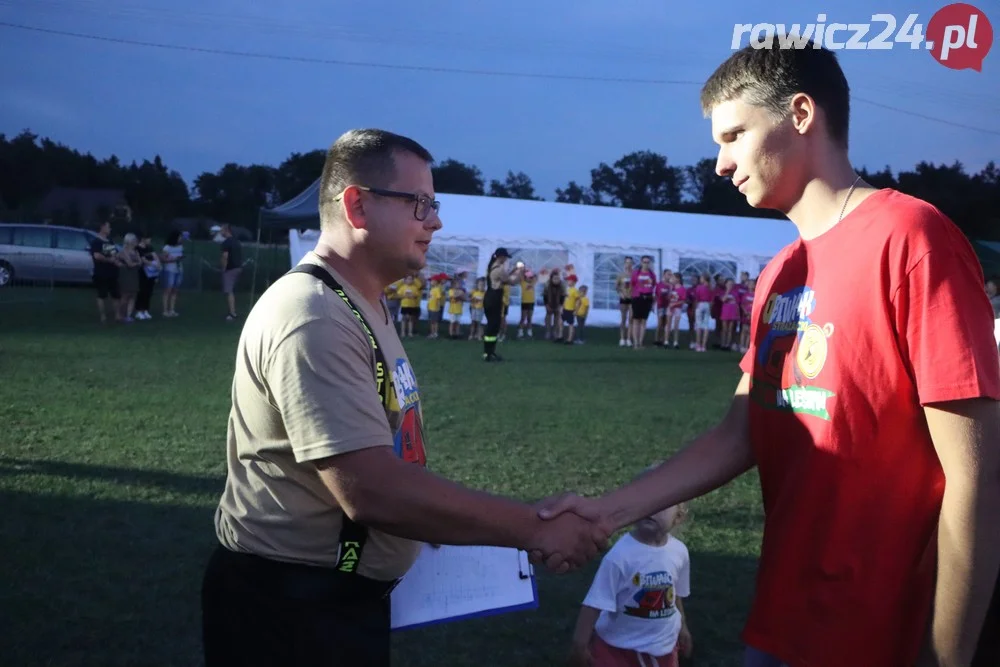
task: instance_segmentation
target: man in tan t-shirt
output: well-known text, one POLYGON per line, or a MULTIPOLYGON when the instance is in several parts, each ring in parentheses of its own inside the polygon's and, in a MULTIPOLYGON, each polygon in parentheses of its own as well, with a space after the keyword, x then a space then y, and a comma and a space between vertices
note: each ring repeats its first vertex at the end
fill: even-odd
POLYGON ((465 488, 428 472, 419 386, 382 295, 387 285, 424 266, 429 242, 440 225, 428 151, 411 140, 378 130, 348 131, 329 150, 320 185, 321 237, 314 252, 263 294, 247 317, 237 349, 227 441, 227 480, 215 519, 219 544, 208 564, 202 590, 205 665, 275 666, 389 665, 390 591, 415 561, 422 543, 511 546, 531 552, 533 560, 559 571, 579 567, 598 554, 611 534, 605 525, 568 514, 553 522, 543 522, 529 505, 465 488))

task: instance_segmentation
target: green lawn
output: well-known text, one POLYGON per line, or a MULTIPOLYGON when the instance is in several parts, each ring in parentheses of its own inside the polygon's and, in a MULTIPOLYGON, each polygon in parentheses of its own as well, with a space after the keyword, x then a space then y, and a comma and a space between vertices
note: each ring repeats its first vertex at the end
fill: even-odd
MULTIPOLYGON (((0 305, 0 547, 3 553, 0 641, 6 665, 193 666, 200 664, 199 586, 203 565, 214 542, 212 513, 223 483, 225 435, 232 365, 240 325, 224 322, 220 295, 182 294, 179 319, 103 327, 96 323, 91 290, 56 290, 50 302, 0 305)), ((611 489, 712 424, 724 411, 738 376, 735 353, 617 349, 615 332, 591 330, 585 346, 556 346, 541 340, 504 343, 501 350, 510 363, 490 366, 479 362, 479 343, 417 340, 407 344, 425 402, 431 469, 468 485, 532 501, 567 488, 592 495, 611 489), (485 409, 487 384, 504 396, 500 404, 485 409)), ((738 665, 739 634, 751 592, 762 517, 754 472, 693 503, 691 520, 684 537, 692 553, 693 596, 687 603, 696 650, 692 665, 738 665)), ((594 567, 566 576, 539 574, 540 609, 400 633, 396 639, 396 665, 441 667, 490 663, 492 667, 560 664, 594 567)))

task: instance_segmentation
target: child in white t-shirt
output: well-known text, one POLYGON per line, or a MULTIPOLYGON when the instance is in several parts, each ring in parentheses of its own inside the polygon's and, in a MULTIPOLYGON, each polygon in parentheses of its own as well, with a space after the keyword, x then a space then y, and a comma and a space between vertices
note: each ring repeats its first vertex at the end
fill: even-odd
POLYGON ((569 663, 573 667, 677 667, 680 652, 689 658, 692 643, 681 599, 690 596, 690 562, 687 547, 671 533, 687 516, 684 504, 671 507, 639 521, 604 556, 578 616, 569 663))

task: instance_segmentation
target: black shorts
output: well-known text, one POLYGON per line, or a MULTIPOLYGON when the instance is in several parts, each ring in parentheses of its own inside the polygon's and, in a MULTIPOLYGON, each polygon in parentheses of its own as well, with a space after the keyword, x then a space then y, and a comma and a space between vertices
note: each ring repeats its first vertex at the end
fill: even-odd
POLYGON ((535 305, 534 303, 521 303, 521 309, 522 313, 526 313, 529 314, 533 313, 535 305))
POLYGON ((119 287, 119 282, 117 273, 113 275, 101 275, 95 274, 93 278, 93 283, 97 290, 99 299, 105 299, 109 297, 116 299, 121 299, 119 287))
POLYGON ((562 313, 562 319, 564 323, 569 325, 573 325, 575 313, 571 310, 564 309, 562 313))
POLYGON ((504 305, 502 309, 502 317, 505 318, 508 316, 509 310, 509 305, 504 305))
POLYGON ((641 295, 633 299, 631 306, 633 318, 640 320, 648 319, 653 305, 653 299, 652 295, 641 295))
POLYGON ((418 307, 407 307, 405 308, 401 308, 402 315, 406 316, 410 316, 414 317, 419 318, 422 310, 418 307))
POLYGON ((622 305, 631 305, 633 299, 629 298, 620 298, 619 302, 621 306, 622 305))

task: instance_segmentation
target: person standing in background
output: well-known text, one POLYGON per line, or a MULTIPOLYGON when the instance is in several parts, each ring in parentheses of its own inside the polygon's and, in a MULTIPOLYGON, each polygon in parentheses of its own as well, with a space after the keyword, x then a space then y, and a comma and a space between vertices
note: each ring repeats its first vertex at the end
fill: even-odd
POLYGON ((120 308, 119 315, 123 322, 130 323, 134 321, 135 303, 140 287, 140 269, 142 265, 142 259, 137 249, 138 239, 134 233, 127 233, 124 238, 122 251, 118 255, 120 262, 119 274, 120 308))
POLYGON ((221 226, 220 232, 224 239, 221 244, 222 290, 226 296, 228 309, 226 320, 233 320, 238 317, 235 305, 235 286, 242 272, 242 249, 240 241, 234 235, 230 223, 226 223, 221 226))
POLYGON ((654 305, 653 296, 655 286, 657 282, 657 277, 652 266, 652 256, 646 255, 641 258, 639 269, 634 270, 631 276, 631 309, 632 313, 631 328, 632 348, 642 350, 647 327, 647 321, 654 305))
POLYGON ((152 294, 162 267, 153 247, 151 235, 143 231, 140 235, 140 241, 136 249, 143 263, 139 271, 139 288, 135 304, 135 318, 141 320, 153 319, 149 311, 151 306, 152 294))
POLYGON ((160 257, 163 268, 161 275, 161 279, 163 287, 163 317, 175 317, 179 314, 175 311, 178 291, 183 279, 183 268, 184 250, 180 231, 174 230, 168 236, 160 257))
POLYGON ((117 256, 118 252, 117 247, 110 239, 111 225, 109 221, 105 221, 100 226, 97 237, 90 242, 90 252, 94 262, 93 279, 97 292, 97 303, 100 321, 103 325, 107 321, 106 312, 107 300, 111 300, 111 306, 117 322, 121 319, 120 309, 119 270, 121 263, 117 256))
POLYGON ((631 281, 634 260, 630 255, 624 258, 623 270, 616 278, 616 291, 619 297, 619 308, 621 317, 620 326, 620 336, 619 347, 632 347, 633 339, 631 331, 632 299, 632 285, 631 281))
POLYGON ((496 348, 504 311, 503 296, 505 285, 516 284, 521 280, 524 266, 520 261, 512 271, 510 267, 510 253, 503 247, 496 249, 489 261, 487 272, 486 288, 483 307, 485 316, 487 321, 483 337, 484 345, 483 360, 487 362, 500 362, 503 358, 496 354, 496 348))

